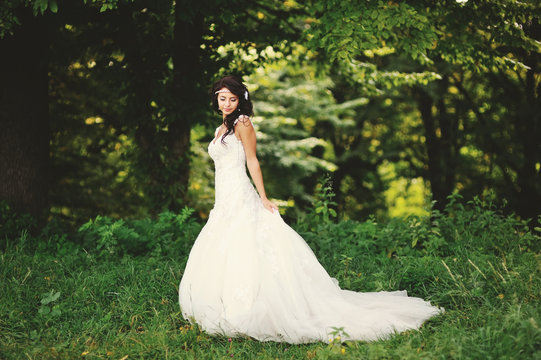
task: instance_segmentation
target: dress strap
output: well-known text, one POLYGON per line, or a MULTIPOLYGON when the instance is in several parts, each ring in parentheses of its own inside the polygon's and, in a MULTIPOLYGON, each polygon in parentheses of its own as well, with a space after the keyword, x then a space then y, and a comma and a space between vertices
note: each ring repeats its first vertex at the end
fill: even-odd
POLYGON ((249 116, 242 114, 244 115, 241 115, 234 121, 233 126, 234 126, 238 123, 239 119, 241 122, 245 122, 246 120, 250 121, 251 124, 251 120, 249 116))

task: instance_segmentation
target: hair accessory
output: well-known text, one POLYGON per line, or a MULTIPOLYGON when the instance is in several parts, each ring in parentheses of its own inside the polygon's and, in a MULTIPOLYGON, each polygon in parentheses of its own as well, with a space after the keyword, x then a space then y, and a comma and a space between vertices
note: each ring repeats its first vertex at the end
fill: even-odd
POLYGON ((245 100, 248 100, 248 91, 245 91, 244 94, 245 100))
POLYGON ((226 88, 226 89, 219 90, 215 92, 215 94, 222 93, 231 93, 231 92, 230 90, 226 88))

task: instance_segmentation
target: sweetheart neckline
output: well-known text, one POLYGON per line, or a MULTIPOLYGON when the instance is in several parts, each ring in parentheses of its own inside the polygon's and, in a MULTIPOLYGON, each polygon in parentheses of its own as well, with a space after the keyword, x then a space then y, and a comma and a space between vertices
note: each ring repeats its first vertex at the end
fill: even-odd
MULTIPOLYGON (((223 134, 216 136, 211 142, 211 144, 215 145, 217 140, 223 136, 225 134, 223 134)), ((238 138, 235 136, 234 136, 237 142, 242 142, 242 140, 238 138)), ((227 135, 226 136, 226 137, 230 136, 235 135, 233 131, 232 133, 231 133, 227 135)))

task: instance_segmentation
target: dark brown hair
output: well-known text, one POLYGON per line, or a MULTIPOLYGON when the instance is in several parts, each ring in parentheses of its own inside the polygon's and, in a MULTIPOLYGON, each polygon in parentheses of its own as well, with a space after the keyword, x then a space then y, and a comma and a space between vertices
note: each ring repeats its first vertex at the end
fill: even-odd
POLYGON ((253 106, 246 86, 237 76, 226 76, 215 82, 211 89, 212 105, 213 109, 220 114, 222 113, 218 106, 218 96, 217 91, 225 87, 238 97, 239 101, 237 108, 234 112, 226 116, 224 123, 227 129, 221 139, 222 144, 224 142, 224 138, 234 131, 234 122, 240 115, 253 116, 253 106))

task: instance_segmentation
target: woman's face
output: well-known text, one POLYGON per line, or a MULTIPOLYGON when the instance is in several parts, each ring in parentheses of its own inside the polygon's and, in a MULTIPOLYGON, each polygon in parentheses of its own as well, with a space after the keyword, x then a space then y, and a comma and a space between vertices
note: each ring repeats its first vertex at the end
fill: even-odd
POLYGON ((237 108, 239 103, 239 99, 236 95, 232 93, 225 87, 224 87, 218 91, 228 91, 226 92, 219 92, 217 97, 218 103, 218 107, 224 115, 228 115, 234 112, 237 108))

